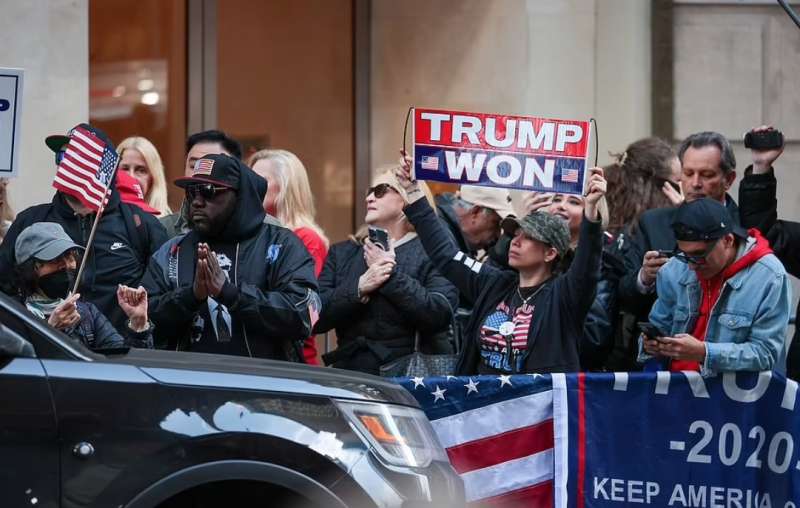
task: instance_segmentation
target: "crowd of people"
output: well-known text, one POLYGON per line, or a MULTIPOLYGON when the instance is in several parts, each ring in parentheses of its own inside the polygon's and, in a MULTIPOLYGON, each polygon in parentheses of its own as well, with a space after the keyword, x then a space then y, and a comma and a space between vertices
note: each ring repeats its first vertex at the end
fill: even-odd
MULTIPOLYGON (((165 170, 156 147, 144 137, 128 137, 117 145, 120 162, 92 242, 88 241, 96 213, 68 192, 57 190, 51 201, 13 214, 6 195, 14 187, 0 181, 0 272, 15 274, 0 281, 0 290, 18 299, 28 311, 89 348, 102 351, 134 346, 317 363, 380 375, 382 367, 414 353, 457 356, 453 375, 542 373, 583 371, 692 370, 708 375, 727 371, 786 370, 790 377, 800 378, 800 343, 786 339, 792 300, 788 273, 800 275, 800 224, 777 218, 775 163, 783 149, 752 150, 752 164, 745 169, 737 203, 728 192, 737 175, 735 155, 726 137, 712 131, 689 135, 675 151, 667 142, 652 137, 633 142, 607 166, 588 169, 584 195, 529 192, 514 200, 508 190, 463 185, 458 192, 433 195, 424 182, 412 180, 413 160, 403 153, 398 163, 378 169, 366 194, 364 225, 346 240, 332 245, 316 218, 313 193, 303 161, 288 150, 263 149, 243 161, 239 142, 214 129, 188 136, 184 175, 171 183, 184 191, 181 207, 173 212, 168 203, 165 170), (335 330, 338 345, 333 351, 317 352, 315 335, 335 330), (74 293, 77 268, 84 259, 85 267, 74 293)), ((45 139, 60 165, 74 131, 45 139)), ((108 147, 114 144, 101 130, 81 124, 108 147)))

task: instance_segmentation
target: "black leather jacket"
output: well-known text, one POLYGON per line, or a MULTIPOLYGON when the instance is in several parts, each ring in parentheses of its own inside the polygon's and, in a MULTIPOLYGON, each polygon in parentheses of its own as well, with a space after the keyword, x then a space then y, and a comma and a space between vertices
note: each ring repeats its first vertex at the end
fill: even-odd
MULTIPOLYGON (((752 166, 747 168, 739 189, 739 198, 742 226, 746 228, 758 228, 769 241, 774 253, 783 264, 787 272, 796 277, 800 277, 800 223, 777 219, 777 203, 776 194, 777 182, 772 169, 766 174, 752 174, 752 166)), ((795 331, 787 357, 787 376, 795 380, 800 380, 800 330, 795 324, 795 331)), ((800 313, 800 303, 795 314, 800 313)))

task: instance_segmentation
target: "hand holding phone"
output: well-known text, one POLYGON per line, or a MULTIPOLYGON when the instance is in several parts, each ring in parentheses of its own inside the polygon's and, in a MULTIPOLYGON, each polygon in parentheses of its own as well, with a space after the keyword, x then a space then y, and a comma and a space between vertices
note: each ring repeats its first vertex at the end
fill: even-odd
POLYGON ((370 226, 368 228, 368 237, 371 242, 377 246, 381 247, 383 250, 388 252, 390 250, 389 243, 389 235, 387 230, 382 228, 370 226))
POLYGON ((664 333, 659 330, 656 326, 649 322, 638 322, 637 325, 639 329, 646 338, 652 340, 656 340, 662 342, 662 338, 666 336, 664 333))

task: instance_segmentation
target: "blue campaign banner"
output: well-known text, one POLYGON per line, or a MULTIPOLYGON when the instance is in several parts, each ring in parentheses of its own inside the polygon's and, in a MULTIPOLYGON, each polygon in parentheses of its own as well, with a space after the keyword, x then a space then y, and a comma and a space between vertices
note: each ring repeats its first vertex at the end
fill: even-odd
POLYGON ((753 508, 771 507, 794 508, 800 501, 800 443, 795 443, 796 436, 800 439, 800 423, 796 410, 798 384, 774 373, 727 373, 715 378, 703 379, 696 373, 568 374, 557 381, 564 397, 554 396, 554 414, 562 419, 555 427, 557 450, 555 462, 556 505, 580 508, 605 508, 640 505, 659 507, 753 508))

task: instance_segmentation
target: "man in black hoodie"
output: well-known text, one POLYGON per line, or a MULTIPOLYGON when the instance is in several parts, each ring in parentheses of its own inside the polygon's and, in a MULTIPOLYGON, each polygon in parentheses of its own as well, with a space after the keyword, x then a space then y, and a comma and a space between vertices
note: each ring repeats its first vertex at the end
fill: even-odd
MULTIPOLYGON (((132 287, 138 286, 145 271, 149 257, 167 239, 165 230, 153 216, 134 205, 121 202, 120 197, 114 186, 98 225, 92 247, 83 256, 89 256, 83 275, 80 290, 83 300, 93 303, 111 322, 117 330, 127 327, 127 317, 117 303, 117 286, 121 284, 132 287)), ((36 205, 19 213, 0 246, 0 274, 11 274, 17 262, 15 255, 15 243, 18 236, 26 227, 38 222, 53 222, 61 225, 73 241, 85 248, 96 214, 72 196, 58 190, 50 203, 36 205)), ((57 165, 70 139, 68 135, 53 135, 44 141, 55 152, 57 165)), ((0 277, 0 288, 7 294, 17 296, 20 288, 16 287, 11 276, 0 277)), ((105 133, 87 124, 81 124, 75 127, 81 127, 113 149, 113 145, 105 133)))
POLYGON ((313 261, 298 238, 288 229, 265 223, 262 203, 268 183, 238 159, 222 154, 211 154, 197 160, 191 175, 177 180, 176 185, 185 189, 190 231, 168 241, 153 257, 143 283, 151 298, 150 318, 156 326, 156 346, 191 351, 301 361, 303 340, 310 335, 320 309, 313 261))

